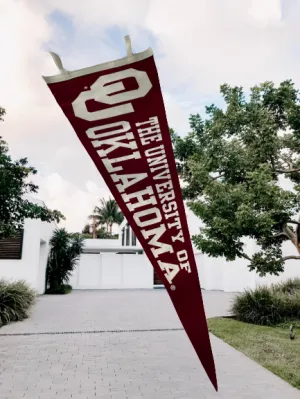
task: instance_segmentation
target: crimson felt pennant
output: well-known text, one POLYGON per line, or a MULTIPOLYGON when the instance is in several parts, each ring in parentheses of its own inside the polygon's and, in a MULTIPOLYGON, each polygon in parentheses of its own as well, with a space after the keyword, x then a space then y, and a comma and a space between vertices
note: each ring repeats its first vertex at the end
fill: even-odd
POLYGON ((213 385, 217 390, 217 380, 196 264, 188 228, 164 105, 157 71, 152 50, 149 49, 142 53, 132 54, 130 40, 126 36, 127 56, 122 59, 75 71, 65 71, 58 55, 51 53, 60 71, 59 75, 44 78, 54 97, 71 124, 79 139, 99 171, 142 246, 152 265, 163 282, 185 330, 203 366, 213 385))

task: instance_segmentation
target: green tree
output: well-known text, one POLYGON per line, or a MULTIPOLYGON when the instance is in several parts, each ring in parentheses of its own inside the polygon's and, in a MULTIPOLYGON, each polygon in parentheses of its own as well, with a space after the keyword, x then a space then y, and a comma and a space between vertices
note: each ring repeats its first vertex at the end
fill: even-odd
POLYGON ((91 228, 90 224, 86 224, 82 230, 82 234, 90 234, 90 228, 91 228))
POLYGON ((114 224, 120 225, 124 219, 124 216, 120 210, 115 200, 113 199, 106 200, 103 198, 100 199, 101 205, 100 207, 96 206, 92 215, 89 216, 89 219, 92 220, 93 237, 95 238, 97 234, 96 232, 98 227, 105 225, 108 233, 112 234, 112 228, 114 224))
MULTIPOLYGON (((47 222, 54 221, 58 222, 65 217, 57 210, 51 211, 45 206, 34 204, 27 200, 23 195, 38 192, 38 186, 29 181, 29 178, 37 173, 36 169, 28 165, 27 158, 23 158, 17 161, 12 160, 8 153, 8 145, 0 136, 0 238, 4 238, 14 234, 23 226, 25 218, 40 219, 47 222)), ((5 115, 5 110, 0 107, 0 120, 3 120, 2 116, 5 115)))
MULTIPOLYGON (((90 233, 90 229, 94 226, 90 224, 86 224, 83 229, 81 234, 80 232, 79 234, 85 238, 90 238, 107 239, 111 239, 118 238, 118 235, 113 235, 108 232, 107 232, 106 228, 102 226, 98 227, 97 228, 94 232, 94 235, 90 233)), ((75 233, 73 234, 77 234, 79 233, 75 233)))
POLYGON ((78 234, 73 234, 69 233, 63 228, 54 231, 49 243, 50 247, 46 271, 46 292, 51 293, 65 293, 65 287, 68 283, 70 277, 78 262, 84 247, 83 238, 78 234))
POLYGON ((5 109, 4 109, 0 107, 0 121, 3 121, 4 120, 3 117, 6 113, 5 109))
POLYGON ((116 237, 111 234, 113 233, 108 232, 105 227, 101 226, 101 227, 97 229, 96 236, 99 239, 112 239, 116 237))
POLYGON ((268 273, 277 275, 284 270, 284 262, 290 259, 300 259, 300 221, 298 216, 300 209, 299 195, 300 187, 300 113, 299 94, 291 81, 284 81, 277 87, 271 82, 266 82, 251 89, 250 94, 246 97, 241 87, 231 87, 226 84, 221 86, 221 92, 226 106, 222 109, 214 105, 206 107, 206 119, 202 119, 199 114, 190 116, 191 132, 184 138, 179 137, 172 129, 171 134, 178 171, 184 183, 182 191, 190 209, 203 221, 204 225, 199 234, 194 236, 193 240, 198 249, 212 257, 223 256, 230 261, 240 258, 247 258, 250 270, 255 270, 261 275, 268 273), (252 257, 245 253, 243 242, 245 238, 255 239, 259 249, 252 257), (282 253, 282 242, 289 240, 295 245, 295 253, 285 257, 282 253))

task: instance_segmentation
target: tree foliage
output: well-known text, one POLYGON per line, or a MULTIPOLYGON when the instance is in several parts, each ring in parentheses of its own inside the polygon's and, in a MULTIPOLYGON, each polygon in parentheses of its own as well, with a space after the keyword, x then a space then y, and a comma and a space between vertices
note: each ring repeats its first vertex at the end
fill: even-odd
POLYGON ((205 223, 198 235, 194 236, 193 240, 198 249, 211 256, 216 257, 222 256, 231 261, 238 257, 248 259, 250 270, 255 270, 263 276, 267 273, 276 274, 283 271, 285 261, 289 259, 300 259, 300 239, 298 214, 300 210, 299 194, 300 188, 300 111, 299 94, 291 81, 284 81, 277 87, 270 81, 250 89, 250 95, 246 97, 241 87, 231 87, 226 84, 221 86, 221 92, 226 106, 222 109, 214 105, 206 107, 206 118, 202 119, 199 114, 190 116, 191 131, 184 139, 171 130, 178 171, 184 182, 183 195, 192 211, 205 223), (245 253, 243 242, 245 238, 255 239, 259 249, 252 257, 245 253), (295 245, 295 253, 283 258, 282 243, 288 239, 295 245))
POLYGON ((84 228, 83 228, 81 233, 84 234, 90 234, 91 225, 89 224, 85 224, 84 228))
MULTIPOLYGON (((25 198, 25 194, 37 193, 39 187, 28 180, 29 178, 37 173, 36 169, 28 165, 27 158, 23 158, 16 161, 12 160, 8 153, 8 145, 0 136, 0 238, 4 238, 13 234, 23 226, 25 218, 40 219, 47 222, 54 221, 58 222, 64 217, 58 210, 51 211, 46 206, 42 206, 32 203, 25 198)), ((3 120, 2 116, 5 115, 5 110, 0 107, 0 120, 3 120)))
POLYGON ((54 231, 49 243, 50 247, 46 271, 46 292, 55 293, 65 292, 63 291, 64 285, 68 283, 69 279, 79 260, 80 255, 83 251, 84 246, 83 237, 68 233, 66 229, 62 228, 54 231))
POLYGON ((105 224, 106 228, 106 231, 112 235, 112 228, 114 224, 120 225, 124 219, 124 215, 120 210, 115 200, 113 199, 106 200, 103 198, 99 200, 101 204, 99 208, 97 205, 94 209, 93 214, 88 217, 92 222, 93 233, 93 237, 96 238, 97 234, 97 229, 105 224))
POLYGON ((0 107, 0 121, 3 121, 4 120, 3 117, 6 113, 5 109, 4 109, 0 107))
MULTIPOLYGON (((86 224, 83 229, 81 233, 79 233, 80 235, 85 238, 89 238, 106 239, 116 239, 118 238, 118 234, 112 234, 106 230, 106 228, 102 226, 97 226, 94 238, 92 233, 90 233, 91 229, 93 232, 93 225, 91 224, 86 224)), ((78 234, 78 233, 74 233, 74 234, 78 234)))

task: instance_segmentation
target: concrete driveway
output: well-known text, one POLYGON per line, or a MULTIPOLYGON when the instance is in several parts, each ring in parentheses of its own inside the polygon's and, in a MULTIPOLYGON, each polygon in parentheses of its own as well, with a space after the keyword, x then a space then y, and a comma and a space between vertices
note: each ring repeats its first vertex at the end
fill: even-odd
MULTIPOLYGON (((219 385, 219 392, 215 393, 200 364, 178 320, 167 293, 163 290, 127 291, 78 291, 66 296, 46 296, 40 297, 30 319, 4 327, 0 331, 0 398, 45 398, 82 398, 123 398, 134 399, 193 398, 197 399, 226 398, 262 398, 267 399, 300 398, 300 393, 281 380, 223 342, 212 336, 212 342, 216 363, 219 385)), ((219 292, 207 292, 203 292, 207 317, 226 315, 233 295, 219 292)))

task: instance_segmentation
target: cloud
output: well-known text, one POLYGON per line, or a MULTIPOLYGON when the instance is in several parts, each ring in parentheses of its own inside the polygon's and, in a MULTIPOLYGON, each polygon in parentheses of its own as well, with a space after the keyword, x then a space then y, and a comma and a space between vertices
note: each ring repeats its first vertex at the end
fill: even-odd
MULTIPOLYGON (((58 10, 71 18, 80 33, 81 37, 87 37, 87 32, 93 32, 88 36, 91 42, 93 37, 99 37, 101 44, 105 39, 105 33, 116 26, 123 33, 131 33, 134 50, 142 50, 154 43, 157 64, 163 89, 172 96, 181 90, 181 96, 199 105, 199 111, 203 110, 208 98, 219 98, 219 86, 223 83, 243 86, 247 89, 251 86, 266 80, 280 81, 291 77, 298 84, 299 57, 295 50, 299 33, 298 17, 300 13, 300 5, 298 0, 288 4, 279 0, 249 0, 245 3, 238 0, 191 0, 187 3, 170 0, 127 1, 126 6, 119 0, 112 1, 109 8, 105 0, 86 0, 83 7, 81 2, 50 0, 44 0, 48 8, 58 10)), ((118 42, 118 50, 112 53, 123 55, 124 43, 118 42)), ((167 108, 171 125, 177 115, 167 108)), ((72 59, 79 67, 83 65, 74 53, 72 59)), ((102 51, 97 51, 99 59, 108 51, 107 47, 102 51)), ((90 60, 95 60, 94 56, 96 47, 90 51, 90 60)))
POLYGON ((0 17, 0 33, 2 38, 8 37, 10 40, 3 40, 2 47, 0 85, 0 103, 7 111, 5 122, 1 122, 1 134, 8 143, 13 158, 28 156, 29 164, 35 166, 39 172, 33 179, 40 187, 39 197, 46 203, 48 207, 58 209, 67 217, 66 226, 73 231, 82 228, 87 216, 92 210, 101 196, 107 197, 109 193, 107 187, 87 154, 82 150, 81 145, 71 127, 55 102, 41 75, 46 74, 51 75, 57 73, 56 68, 51 58, 44 50, 44 45, 53 37, 54 33, 46 14, 25 2, 0 0, 0 4, 2 11, 0 17), (94 192, 89 191, 90 184, 94 184, 94 192))
POLYGON ((290 77, 299 85, 299 53, 298 48, 300 5, 299 0, 287 3, 276 0, 255 0, 244 2, 237 0, 191 0, 184 2, 153 0, 86 0, 82 2, 71 0, 0 0, 0 33, 3 40, 1 48, 0 105, 7 109, 7 116, 1 125, 1 134, 9 144, 13 157, 28 156, 30 163, 37 167, 40 173, 37 178, 40 186, 40 195, 48 206, 60 209, 67 217, 67 225, 72 230, 81 228, 98 198, 109 194, 106 186, 42 79, 40 75, 51 75, 57 73, 54 63, 45 50, 50 48, 60 53, 66 68, 75 69, 125 56, 125 48, 122 35, 130 33, 134 51, 140 51, 153 45, 164 95, 169 125, 182 134, 188 130, 188 117, 191 112, 203 112, 204 105, 218 100, 219 84, 226 83, 247 87, 268 80, 280 81, 290 77))
POLYGON ((251 0, 250 5, 248 10, 249 14, 254 20, 254 22, 264 25, 280 22, 282 17, 281 2, 280 0, 251 0))
MULTIPOLYGON (((103 34, 107 29, 116 26, 133 35, 133 46, 136 42, 140 48, 139 34, 148 30, 156 40, 156 51, 163 56, 159 59, 160 75, 166 85, 173 87, 187 85, 204 93, 217 92, 220 84, 225 82, 248 86, 266 79, 278 81, 287 77, 286 74, 296 78, 299 64, 291 50, 291 44, 296 41, 295 31, 299 32, 298 24, 294 15, 299 15, 299 2, 293 2, 293 19, 289 13, 283 18, 283 4, 278 0, 251 0, 244 2, 237 0, 191 0, 187 3, 170 0, 150 0, 146 1, 134 0, 126 0, 126 7, 120 0, 111 1, 108 8, 106 0, 87 0, 83 3, 66 0, 44 0, 47 5, 69 15, 75 22, 83 34, 89 29, 93 29, 95 35, 103 34)), ((149 46, 145 34, 142 38, 145 47, 149 46)))
MULTIPOLYGON (((59 10, 68 14, 73 17, 78 26, 84 28, 88 25, 93 29, 96 24, 98 33, 99 29, 103 31, 108 27, 117 25, 123 27, 131 26, 132 25, 141 26, 141 21, 143 21, 147 15, 151 0, 127 0, 126 4, 119 0, 110 0, 109 5, 106 0, 86 0, 83 2, 75 2, 72 0, 43 0, 43 9, 48 13, 54 10, 59 10)), ((34 0, 27 3, 38 5, 39 7, 40 0, 34 0)))
POLYGON ((42 44, 50 39, 52 34, 51 28, 42 15, 36 14, 22 2, 0 0, 1 11, 0 20, 0 34, 3 39, 1 48, 0 103, 7 111, 5 122, 1 126, 1 133, 8 142, 16 155, 20 156, 22 151, 24 156, 24 149, 31 151, 34 144, 50 144, 53 130, 58 130, 61 121, 56 108, 41 77, 41 70, 46 69, 50 73, 55 73, 49 58, 42 50, 42 44), (28 138, 30 140, 26 146, 28 138))
MULTIPOLYGON (((280 10, 280 3, 276 1, 243 2, 237 1, 190 1, 188 8, 184 2, 172 2, 168 0, 163 2, 153 1, 152 6, 147 18, 146 25, 153 33, 159 37, 160 49, 162 53, 167 54, 161 62, 161 66, 164 76, 168 75, 169 85, 186 84, 203 93, 217 92, 220 84, 227 82, 231 84, 248 86, 267 79, 276 81, 286 78, 285 72, 288 60, 295 58, 289 51, 289 41, 294 39, 292 30, 289 24, 282 20, 280 10), (172 18, 166 18, 171 7, 172 9, 172 18)), ((295 68, 293 77, 297 77, 295 68)))
POLYGON ((190 103, 187 104, 183 102, 181 104, 180 100, 176 100, 171 94, 167 92, 163 92, 164 101, 166 109, 167 118, 169 122, 169 126, 178 132, 185 133, 189 130, 189 117, 192 106, 190 103))
POLYGON ((80 189, 75 185, 64 179, 57 172, 52 174, 46 175, 40 174, 38 178, 34 180, 40 185, 40 189, 37 198, 43 200, 50 209, 59 209, 68 219, 60 223, 61 226, 67 227, 70 231, 75 232, 81 231, 88 220, 88 215, 92 214, 94 208, 99 202, 99 198, 103 198, 108 199, 109 193, 106 187, 99 187, 94 181, 87 181, 84 188, 80 189), (46 197, 48 201, 44 201, 46 197))

